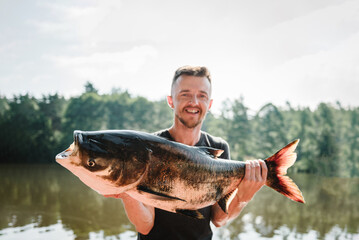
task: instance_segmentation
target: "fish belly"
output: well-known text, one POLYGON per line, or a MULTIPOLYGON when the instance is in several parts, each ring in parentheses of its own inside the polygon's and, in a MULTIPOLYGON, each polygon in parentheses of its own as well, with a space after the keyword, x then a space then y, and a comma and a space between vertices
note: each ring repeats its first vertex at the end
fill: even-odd
POLYGON ((174 212, 179 209, 194 210, 206 207, 214 204, 220 199, 230 192, 234 190, 238 181, 233 181, 226 186, 221 185, 221 189, 218 189, 218 184, 208 183, 199 183, 194 186, 189 186, 186 182, 182 181, 175 181, 169 189, 172 189, 169 191, 162 191, 155 187, 150 187, 151 191, 142 191, 137 189, 133 189, 126 192, 131 196, 131 197, 147 205, 153 206, 167 211, 174 212))

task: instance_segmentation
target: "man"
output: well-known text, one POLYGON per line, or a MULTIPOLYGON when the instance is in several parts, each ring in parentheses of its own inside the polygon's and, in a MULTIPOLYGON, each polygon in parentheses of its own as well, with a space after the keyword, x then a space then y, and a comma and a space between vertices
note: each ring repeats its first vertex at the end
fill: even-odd
MULTIPOLYGON (((241 211, 252 198, 257 191, 264 185, 267 177, 267 168, 263 160, 259 160, 246 161, 246 172, 244 178, 240 184, 236 195, 229 207, 228 214, 222 211, 217 203, 213 205, 199 210, 205 218, 200 220, 195 219, 179 214, 169 212, 146 205, 133 199, 126 194, 120 194, 129 220, 133 223, 139 233, 137 239, 212 239, 212 232, 210 226, 210 220, 217 227, 225 225, 229 220, 233 219, 239 215, 241 211)), ((171 96, 167 97, 168 104, 174 111, 174 123, 169 129, 154 133, 170 140, 193 146, 206 146, 225 150, 221 157, 229 159, 230 155, 229 150, 228 143, 221 139, 212 136, 200 130, 208 110, 212 107, 211 91, 212 92, 211 78, 208 70, 204 67, 198 67, 184 66, 177 70, 173 79, 171 91, 171 96)))

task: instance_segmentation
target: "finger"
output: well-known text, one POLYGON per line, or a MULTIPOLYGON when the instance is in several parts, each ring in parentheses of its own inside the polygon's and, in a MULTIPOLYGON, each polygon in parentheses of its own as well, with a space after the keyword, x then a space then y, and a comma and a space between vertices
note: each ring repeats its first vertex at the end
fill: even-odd
POLYGON ((261 160, 259 162, 261 166, 262 173, 261 174, 263 180, 267 180, 268 169, 266 164, 265 161, 261 160))
POLYGON ((112 194, 108 194, 110 195, 103 195, 104 197, 108 198, 112 198, 116 195, 112 194))
POLYGON ((250 161, 247 160, 245 163, 245 174, 244 178, 246 179, 250 179, 251 177, 251 165, 250 161))
POLYGON ((254 160, 249 161, 251 162, 251 180, 254 181, 256 180, 256 164, 254 160))
POLYGON ((104 197, 109 198, 120 198, 124 197, 125 194, 123 193, 119 193, 121 194, 115 194, 103 195, 104 197))
POLYGON ((253 162, 254 166, 255 178, 257 181, 262 181, 261 166, 259 160, 254 160, 253 162))

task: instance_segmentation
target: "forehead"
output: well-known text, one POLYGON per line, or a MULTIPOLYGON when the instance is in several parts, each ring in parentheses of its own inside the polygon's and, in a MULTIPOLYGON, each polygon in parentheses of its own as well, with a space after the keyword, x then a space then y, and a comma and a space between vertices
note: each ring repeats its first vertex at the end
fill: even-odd
POLYGON ((183 91, 198 91, 205 92, 209 95, 210 95, 211 85, 209 81, 206 77, 191 76, 185 75, 181 75, 176 81, 172 88, 173 93, 177 93, 183 91))

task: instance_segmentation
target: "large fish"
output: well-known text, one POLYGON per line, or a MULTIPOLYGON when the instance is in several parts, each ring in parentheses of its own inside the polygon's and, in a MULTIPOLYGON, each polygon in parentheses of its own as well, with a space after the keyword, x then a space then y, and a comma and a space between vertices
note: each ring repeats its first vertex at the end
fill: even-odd
MULTIPOLYGON (((197 218, 202 218, 201 214, 196 210, 218 202, 223 211, 227 212, 229 204, 235 195, 238 187, 245 173, 245 163, 240 161, 219 159, 222 150, 205 147, 194 147, 171 141, 148 133, 125 130, 107 130, 105 131, 74 131, 74 143, 66 150, 56 156, 56 161, 77 176, 84 183, 102 195, 115 195, 125 192, 133 198, 149 205, 169 211, 180 213, 197 218)), ((299 140, 295 140, 265 160, 268 168, 268 174, 266 185, 295 201, 304 203, 304 199, 299 189, 288 176, 284 176, 287 169, 297 160, 294 152, 299 140)))

